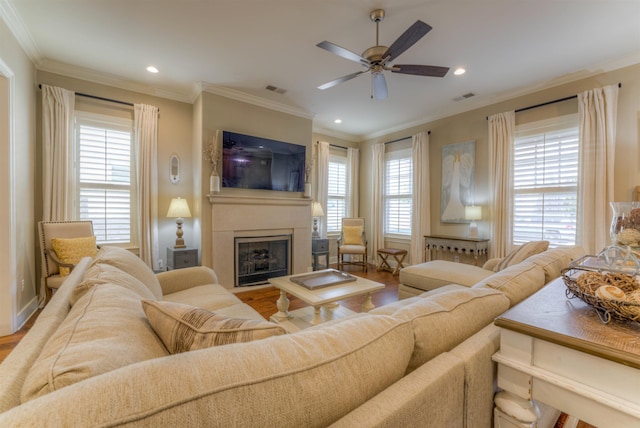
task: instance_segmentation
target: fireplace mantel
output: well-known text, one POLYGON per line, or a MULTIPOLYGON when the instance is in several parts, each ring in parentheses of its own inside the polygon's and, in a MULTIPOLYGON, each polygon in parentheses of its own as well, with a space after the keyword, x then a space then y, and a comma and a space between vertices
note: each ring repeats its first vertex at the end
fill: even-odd
POLYGON ((217 273, 220 284, 227 288, 233 289, 235 272, 234 263, 234 238, 242 236, 270 236, 276 234, 290 234, 292 238, 292 273, 303 273, 311 270, 311 199, 273 196, 237 195, 215 195, 210 198, 211 202, 212 240, 212 256, 213 268, 217 273))

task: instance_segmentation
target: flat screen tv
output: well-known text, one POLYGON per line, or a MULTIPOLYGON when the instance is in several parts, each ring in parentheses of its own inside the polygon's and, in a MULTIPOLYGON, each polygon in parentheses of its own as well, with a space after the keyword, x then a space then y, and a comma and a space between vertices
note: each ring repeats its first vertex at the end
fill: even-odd
POLYGON ((304 192, 306 146, 305 146, 223 131, 222 136, 222 187, 233 188, 258 189, 297 192, 304 192))

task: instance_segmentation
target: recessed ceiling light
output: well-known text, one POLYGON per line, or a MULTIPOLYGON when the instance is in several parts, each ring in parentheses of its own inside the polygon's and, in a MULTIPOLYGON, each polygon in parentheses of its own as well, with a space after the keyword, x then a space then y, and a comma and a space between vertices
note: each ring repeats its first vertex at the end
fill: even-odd
POLYGON ((159 71, 156 67, 152 66, 149 66, 145 69, 148 71, 152 73, 158 73, 159 71))
POLYGON ((458 68, 454 71, 454 75, 461 75, 465 73, 467 71, 463 68, 458 68))
POLYGON ((342 120, 340 119, 336 119, 335 118, 334 123, 338 124, 342 123, 342 120))

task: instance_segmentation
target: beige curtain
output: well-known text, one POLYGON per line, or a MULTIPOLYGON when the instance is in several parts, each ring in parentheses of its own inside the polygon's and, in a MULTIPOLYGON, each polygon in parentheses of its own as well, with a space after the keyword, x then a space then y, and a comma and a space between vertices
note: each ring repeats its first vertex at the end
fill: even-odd
POLYGON ((43 221, 52 221, 72 220, 76 218, 74 203, 76 192, 73 174, 74 144, 74 126, 73 122, 75 102, 75 93, 62 88, 42 85, 42 117, 43 139, 43 221))
POLYGON ((359 148, 347 148, 347 165, 348 171, 346 191, 347 191, 347 205, 346 213, 347 217, 359 217, 359 148))
POLYGON ((377 250, 384 247, 384 182, 385 160, 384 155, 385 151, 385 147, 384 143, 380 143, 373 146, 372 163, 372 172, 371 176, 372 186, 372 200, 371 223, 371 235, 368 239, 369 244, 369 260, 377 260, 377 250))
POLYGON ((596 254, 610 243, 608 231, 611 217, 609 202, 614 201, 614 159, 616 130, 618 85, 612 85, 602 88, 598 88, 578 94, 580 138, 581 146, 580 157, 578 211, 578 221, 577 236, 583 238, 580 243, 588 254, 596 254))
POLYGON ((158 233, 157 190, 157 143, 158 121, 158 108, 150 105, 134 104, 134 139, 136 162, 136 175, 137 199, 137 216, 134 228, 138 230, 137 234, 139 241, 140 257, 146 264, 154 269, 158 269, 157 262, 159 254, 158 233))
POLYGON ((491 115, 488 120, 489 136, 489 162, 490 188, 492 192, 490 211, 491 211, 491 233, 492 239, 490 247, 490 257, 503 257, 508 253, 512 241, 513 197, 513 149, 515 134, 515 111, 491 115))
POLYGON ((429 136, 427 132, 422 132, 413 136, 412 141, 413 194, 412 215, 412 228, 410 252, 410 259, 412 264, 416 264, 424 261, 424 251, 423 236, 430 234, 430 195, 429 164, 429 136))
MULTIPOLYGON (((319 202, 323 209, 324 214, 327 212, 328 191, 328 178, 329 156, 329 152, 330 146, 328 142, 323 142, 319 141, 317 149, 317 161, 318 179, 316 201, 319 202)), ((325 217, 320 217, 318 223, 318 230, 321 237, 326 237, 326 222, 325 217)))

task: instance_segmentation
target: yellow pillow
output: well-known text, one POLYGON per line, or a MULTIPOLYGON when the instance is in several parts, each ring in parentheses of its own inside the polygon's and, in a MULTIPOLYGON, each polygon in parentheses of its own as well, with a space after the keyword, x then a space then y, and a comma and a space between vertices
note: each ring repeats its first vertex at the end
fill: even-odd
POLYGON ((344 245, 363 245, 362 238, 362 226, 344 226, 343 231, 344 245))
MULTIPOLYGON (((95 257, 97 253, 96 236, 90 236, 92 237, 70 238, 51 238, 52 246, 58 258, 64 263, 77 264, 84 257, 95 257)), ((70 272, 70 268, 60 266, 59 271, 61 276, 67 276, 70 272)))
POLYGON ((173 354, 228 344, 253 341, 279 335, 287 334, 284 328, 274 323, 263 320, 233 318, 218 314, 205 309, 175 302, 142 300, 142 306, 150 324, 169 352, 173 354))

